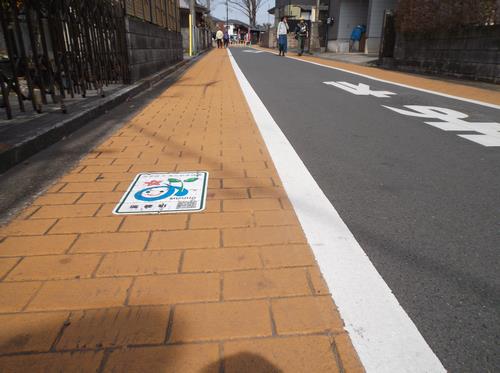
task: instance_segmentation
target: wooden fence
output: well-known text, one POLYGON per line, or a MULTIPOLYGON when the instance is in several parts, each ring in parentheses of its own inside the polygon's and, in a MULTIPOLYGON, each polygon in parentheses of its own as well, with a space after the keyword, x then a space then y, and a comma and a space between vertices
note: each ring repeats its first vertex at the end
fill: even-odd
POLYGON ((178 0, 124 0, 126 13, 129 15, 160 26, 172 31, 180 32, 180 21, 178 0))

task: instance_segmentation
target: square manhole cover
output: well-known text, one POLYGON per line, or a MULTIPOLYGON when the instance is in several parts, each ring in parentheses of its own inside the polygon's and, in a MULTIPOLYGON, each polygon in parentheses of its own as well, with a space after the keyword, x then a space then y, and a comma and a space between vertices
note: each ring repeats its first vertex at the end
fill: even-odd
POLYGON ((204 210, 206 201, 207 188, 208 182, 208 172, 204 171, 188 171, 190 172, 168 173, 141 173, 137 175, 120 201, 113 211, 114 214, 151 214, 166 213, 195 212, 204 210))

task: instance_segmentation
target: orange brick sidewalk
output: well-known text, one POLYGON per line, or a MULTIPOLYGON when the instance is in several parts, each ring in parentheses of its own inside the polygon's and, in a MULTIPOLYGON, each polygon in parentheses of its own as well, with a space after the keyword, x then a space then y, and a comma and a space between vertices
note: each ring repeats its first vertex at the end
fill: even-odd
POLYGON ((219 372, 222 364, 225 372, 322 372, 363 371, 319 271, 241 92, 225 51, 217 50, 210 53, 138 115, 84 158, 81 162, 0 232, 0 372, 219 372), (138 171, 208 170, 210 174, 206 212, 191 214, 114 216, 111 211, 138 171))

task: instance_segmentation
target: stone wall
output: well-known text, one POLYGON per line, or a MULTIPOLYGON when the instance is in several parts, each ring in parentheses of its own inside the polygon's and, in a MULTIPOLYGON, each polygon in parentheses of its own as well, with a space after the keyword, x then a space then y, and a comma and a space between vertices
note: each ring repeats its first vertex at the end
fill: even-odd
MULTIPOLYGON (((262 38, 259 44, 263 47, 275 49, 278 49, 277 37, 276 36, 276 28, 270 28, 269 32, 266 32, 262 38)), ((287 38, 287 47, 288 51, 296 51, 298 46, 298 42, 295 38, 295 34, 292 29, 292 31, 288 33, 287 38)), ((305 50, 308 51, 309 47, 309 42, 306 38, 305 46, 305 50)))
POLYGON ((276 48, 277 46, 276 33, 276 28, 274 27, 272 28, 271 28, 265 33, 262 36, 259 44, 263 47, 270 48, 276 48))
POLYGON ((159 26, 139 19, 135 17, 126 16, 126 29, 128 53, 131 82, 133 82, 150 75, 158 72, 182 60, 183 58, 181 33, 167 30, 168 29, 159 26))
POLYGON ((429 34, 415 35, 417 34, 405 35, 401 34, 397 35, 394 53, 394 60, 390 62, 401 70, 445 75, 489 82, 500 83, 500 25, 457 30, 453 32, 445 31, 429 34))

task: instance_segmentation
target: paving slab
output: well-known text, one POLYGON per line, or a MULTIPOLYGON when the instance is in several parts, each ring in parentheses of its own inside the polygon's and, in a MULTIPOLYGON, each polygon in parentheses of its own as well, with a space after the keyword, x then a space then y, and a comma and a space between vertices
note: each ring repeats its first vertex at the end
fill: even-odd
POLYGON ((282 371, 287 372, 359 372, 363 370, 309 247, 235 77, 226 50, 214 50, 198 61, 182 77, 122 127, 105 139, 47 191, 0 231, 0 317, 9 322, 9 335, 0 341, 0 371, 32 371, 38 363, 38 369, 70 371, 206 372, 282 371), (116 216, 111 213, 137 172, 209 171, 207 207, 203 212, 136 216, 116 216))

